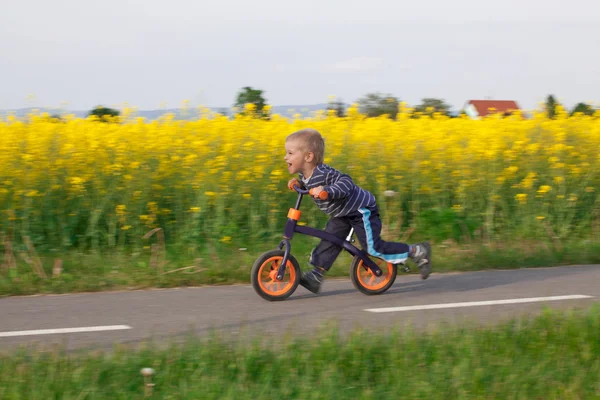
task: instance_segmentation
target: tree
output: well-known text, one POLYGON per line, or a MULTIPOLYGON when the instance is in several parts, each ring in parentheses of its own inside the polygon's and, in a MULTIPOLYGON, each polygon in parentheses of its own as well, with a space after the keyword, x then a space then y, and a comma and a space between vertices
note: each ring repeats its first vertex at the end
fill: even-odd
POLYGON ((556 109, 559 104, 556 100, 553 95, 549 95, 547 98, 545 105, 548 118, 553 119, 556 115, 556 109))
POLYGON ((582 114, 590 116, 594 114, 594 109, 588 104, 583 103, 579 102, 573 109, 571 113, 571 116, 577 113, 582 113, 582 114))
POLYGON ((255 111, 257 115, 264 117, 266 116, 263 110, 266 104, 266 100, 263 96, 263 90, 254 89, 251 87, 243 87, 238 93, 235 105, 240 111, 239 112, 243 114, 244 109, 246 104, 253 104, 255 107, 255 111))
POLYGON ((382 94, 378 92, 366 94, 366 96, 358 100, 359 110, 361 113, 367 115, 367 117, 375 117, 385 115, 389 115, 392 119, 396 118, 400 101, 399 99, 389 94, 382 94))
POLYGON ((415 107, 415 112, 419 112, 431 116, 434 112, 438 112, 444 115, 449 115, 450 107, 444 100, 435 98, 423 98, 420 104, 415 107))
POLYGON ((117 117, 120 115, 120 111, 110 108, 102 106, 99 105, 89 112, 88 116, 96 115, 101 121, 105 122, 109 119, 112 118, 117 117))
POLYGON ((336 116, 341 118, 345 116, 346 104, 345 105, 341 99, 339 100, 332 100, 328 102, 327 110, 329 111, 331 110, 335 111, 336 116))
POLYGON ((47 121, 55 123, 61 123, 65 122, 60 114, 56 114, 56 113, 47 117, 47 121))
POLYGON ((216 113, 226 117, 228 117, 228 114, 229 112, 227 108, 221 107, 223 108, 219 108, 215 111, 216 113))

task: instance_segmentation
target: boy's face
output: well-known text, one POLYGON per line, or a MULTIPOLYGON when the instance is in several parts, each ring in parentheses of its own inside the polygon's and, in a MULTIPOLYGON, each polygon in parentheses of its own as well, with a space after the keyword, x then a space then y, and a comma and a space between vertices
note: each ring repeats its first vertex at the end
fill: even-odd
POLYGON ((314 158, 313 152, 306 152, 304 148, 300 142, 296 140, 291 140, 286 142, 285 146, 286 152, 284 159, 288 165, 288 170, 290 174, 294 174, 301 172, 306 175, 306 171, 308 171, 312 166, 311 162, 314 158))

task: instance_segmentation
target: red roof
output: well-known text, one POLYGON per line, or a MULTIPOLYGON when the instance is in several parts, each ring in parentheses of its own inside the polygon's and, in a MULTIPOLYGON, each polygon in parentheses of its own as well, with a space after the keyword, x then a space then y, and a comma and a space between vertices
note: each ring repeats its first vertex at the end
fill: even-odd
POLYGON ((492 112, 508 113, 520 109, 516 102, 511 100, 470 100, 469 103, 474 106, 478 114, 482 117, 486 116, 490 113, 489 109, 492 108, 495 110, 492 112))

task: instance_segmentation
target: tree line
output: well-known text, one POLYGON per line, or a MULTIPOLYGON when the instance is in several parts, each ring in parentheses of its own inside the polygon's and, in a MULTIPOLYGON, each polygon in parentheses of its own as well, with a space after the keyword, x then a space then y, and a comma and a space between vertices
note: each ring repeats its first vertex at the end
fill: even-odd
MULTIPOLYGON (((359 108, 359 112, 369 118, 382 116, 386 115, 392 119, 396 119, 401 102, 399 98, 388 93, 372 92, 365 95, 356 101, 359 108)), ((247 86, 240 89, 235 97, 234 114, 245 114, 248 104, 252 105, 252 115, 258 118, 269 119, 268 104, 263 90, 247 86)), ((451 117, 458 116, 451 113, 451 107, 443 99, 435 98, 423 98, 420 103, 412 110, 413 117, 424 116, 431 116, 435 113, 451 117)), ((121 115, 118 110, 102 106, 98 106, 89 112, 88 116, 96 115, 101 121, 111 120, 105 117, 115 117, 121 115)), ((332 111, 339 117, 345 117, 349 106, 340 99, 331 99, 327 106, 327 111, 332 111)), ((547 96, 545 104, 545 110, 549 118, 555 118, 560 104, 552 94, 547 96)), ((592 116, 597 109, 586 103, 580 102, 567 112, 572 116, 578 113, 592 116)), ((221 109, 220 114, 227 115, 228 111, 221 109)), ((461 110, 458 115, 465 113, 461 110)))
MULTIPOLYGON (((393 119, 397 117, 401 101, 399 98, 388 93, 372 92, 365 95, 356 101, 359 108, 360 113, 369 117, 377 117, 386 115, 393 119)), ((242 111, 247 103, 254 104, 255 113, 261 117, 267 117, 267 113, 263 111, 268 102, 264 96, 264 91, 250 87, 244 87, 238 93, 236 99, 235 108, 242 111)), ((419 104, 415 106, 411 113, 415 116, 431 116, 435 113, 451 117, 457 116, 451 113, 451 107, 443 99, 435 98, 423 98, 419 104)), ((349 105, 344 103, 341 99, 333 99, 328 102, 327 110, 333 110, 338 117, 342 117, 346 116, 346 112, 349 105)), ((551 94, 546 97, 545 108, 549 118, 555 118, 559 107, 564 107, 555 99, 554 95, 551 94)), ((572 116, 578 113, 586 115, 593 115, 596 110, 591 105, 580 102, 571 109, 570 114, 572 116)), ((465 113, 462 109, 458 115, 465 113)))

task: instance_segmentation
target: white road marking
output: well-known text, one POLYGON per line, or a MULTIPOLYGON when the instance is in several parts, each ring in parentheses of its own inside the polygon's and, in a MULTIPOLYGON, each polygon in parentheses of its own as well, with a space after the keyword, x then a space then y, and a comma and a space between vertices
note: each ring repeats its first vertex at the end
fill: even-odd
POLYGON ((107 331, 122 330, 133 329, 127 325, 112 325, 110 326, 103 326, 81 327, 70 328, 48 329, 18 331, 0 332, 0 337, 15 337, 20 336, 43 335, 55 334, 70 333, 97 332, 102 331, 107 331))
POLYGON ((552 296, 548 297, 526 298, 501 300, 481 301, 469 302, 423 305, 396 307, 365 309, 363 311, 378 313, 394 312, 439 309, 469 307, 511 304, 552 301, 592 298, 594 296, 580 295, 566 295, 564 296, 552 296))

